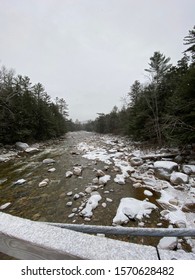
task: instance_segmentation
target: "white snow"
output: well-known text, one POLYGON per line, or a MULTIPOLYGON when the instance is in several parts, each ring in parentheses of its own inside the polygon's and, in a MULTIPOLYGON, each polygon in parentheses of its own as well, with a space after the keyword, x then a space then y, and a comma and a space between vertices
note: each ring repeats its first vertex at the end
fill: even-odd
POLYGON ((178 164, 174 162, 170 161, 158 161, 154 162, 154 168, 163 168, 168 170, 172 170, 173 168, 177 168, 178 166, 178 164))
POLYGON ((147 196, 153 196, 153 193, 148 190, 144 190, 144 194, 147 196))
POLYGON ((98 202, 102 199, 101 195, 97 192, 93 192, 92 191, 91 196, 87 202, 86 206, 85 207, 80 213, 81 216, 88 217, 88 218, 92 217, 93 213, 93 210, 98 206, 98 202))
POLYGON ((18 180, 13 184, 17 185, 20 185, 25 183, 27 181, 24 179, 20 179, 18 180))
POLYGON ((113 224, 121 224, 126 223, 130 220, 128 219, 133 219, 135 218, 140 220, 144 217, 142 216, 148 216, 152 211, 152 210, 157 208, 157 206, 147 201, 146 200, 142 201, 132 198, 124 198, 122 199, 121 199, 116 215, 113 220, 113 224))
POLYGON ((115 182, 122 185, 123 184, 125 184, 125 179, 123 174, 117 174, 115 178, 114 177, 114 182, 115 182))
POLYGON ((105 185, 111 178, 111 176, 109 175, 105 175, 99 178, 99 183, 101 186, 101 184, 105 185))
POLYGON ((177 248, 178 241, 177 237, 164 237, 160 239, 158 246, 159 249, 167 249, 172 250, 176 248, 177 248))
POLYGON ((8 202, 0 206, 0 210, 3 210, 7 208, 11 205, 11 202, 8 202))
POLYGON ((175 185, 186 183, 188 183, 189 179, 189 176, 183 173, 179 172, 172 172, 170 179, 170 182, 175 185))

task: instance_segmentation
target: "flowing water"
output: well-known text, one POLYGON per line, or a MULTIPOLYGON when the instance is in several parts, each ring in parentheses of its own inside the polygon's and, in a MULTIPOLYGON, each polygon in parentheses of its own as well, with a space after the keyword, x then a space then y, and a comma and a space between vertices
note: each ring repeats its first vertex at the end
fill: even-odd
MULTIPOLYGON (((132 197, 143 200, 147 197, 144 194, 144 189, 140 188, 133 188, 131 182, 127 180, 126 185, 120 185, 114 182, 113 180, 117 173, 110 168, 105 173, 111 175, 111 180, 102 188, 97 190, 102 197, 98 207, 94 210, 94 214, 90 221, 86 221, 76 212, 75 216, 71 218, 67 217, 72 213, 72 209, 80 206, 84 198, 80 198, 76 200, 72 199, 74 194, 84 191, 86 187, 90 184, 95 176, 94 169, 102 169, 106 163, 86 159, 80 154, 73 152, 80 142, 86 142, 92 145, 111 149, 110 145, 103 142, 101 137, 92 133, 84 132, 75 132, 73 133, 68 133, 65 138, 60 140, 51 142, 38 153, 31 155, 24 152, 20 154, 20 156, 5 163, 0 163, 0 205, 11 202, 10 206, 2 211, 17 216, 37 221, 63 223, 84 223, 94 225, 106 225, 110 226, 118 208, 121 198, 126 197, 132 197), (70 178, 66 178, 65 174, 68 170, 72 171, 74 165, 81 165, 83 169, 81 177, 73 176, 70 178), (39 187, 39 183, 46 178, 50 179, 48 185, 44 187, 39 187), (46 158, 54 159, 56 162, 48 165, 42 162, 46 158), (13 184, 20 179, 26 179, 25 183, 21 185, 13 184), (57 170, 54 172, 47 172, 53 166, 57 170), (66 196, 69 191, 73 191, 72 196, 66 196), (68 207, 66 203, 72 201, 72 206, 68 207), (107 205, 106 209, 101 205, 104 201, 107 205), (106 198, 112 199, 112 202, 107 202, 106 198)), ((155 210, 151 213, 150 218, 143 218, 146 227, 156 227, 159 222, 166 228, 167 222, 160 220, 160 208, 158 204, 158 210, 155 210)), ((119 237, 112 236, 112 238, 145 244, 156 245, 160 239, 147 237, 141 238, 131 237, 119 237)), ((149 197, 149 202, 156 203, 156 198, 159 198, 159 194, 154 191, 153 196, 149 197)), ((138 226, 138 221, 130 221, 126 226, 138 226)))

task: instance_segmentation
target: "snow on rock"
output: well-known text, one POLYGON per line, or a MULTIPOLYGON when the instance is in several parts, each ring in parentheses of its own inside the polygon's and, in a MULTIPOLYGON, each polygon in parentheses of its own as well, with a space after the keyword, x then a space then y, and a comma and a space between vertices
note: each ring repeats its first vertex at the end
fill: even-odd
POLYGON ((170 182, 175 185, 183 184, 188 183, 189 179, 189 176, 183 173, 179 172, 173 172, 170 177, 170 182))
POLYGON ((157 182, 155 178, 153 177, 151 178, 145 177, 144 176, 142 180, 144 184, 150 186, 155 187, 157 184, 157 182))
POLYGON ((72 207, 72 201, 70 201, 65 204, 70 207, 71 205, 72 207))
POLYGON ((132 198, 122 198, 118 207, 116 215, 113 220, 113 224, 115 225, 119 224, 120 225, 126 223, 128 223, 129 219, 139 219, 139 220, 143 218, 143 216, 148 216, 152 211, 152 210, 157 208, 157 206, 147 201, 146 200, 142 201, 132 198))
POLYGON ((80 215, 88 218, 92 217, 93 213, 93 210, 97 207, 99 202, 102 198, 100 194, 97 192, 93 192, 92 191, 91 196, 88 200, 85 207, 80 213, 80 215))
POLYGON ((54 159, 46 158, 48 159, 44 159, 42 162, 42 163, 47 164, 55 163, 55 160, 54 159))
POLYGON ((188 198, 184 203, 182 207, 182 211, 187 212, 191 212, 195 213, 195 198, 188 198))
POLYGON ((14 185, 21 185, 25 183, 27 181, 24 179, 21 179, 17 180, 15 183, 14 181, 14 185))
POLYGON ((108 181, 110 181, 111 177, 110 175, 104 175, 104 176, 99 178, 99 183, 100 185, 104 185, 107 184, 108 181))
POLYGON ((138 157, 132 157, 130 160, 131 165, 134 166, 139 166, 143 164, 143 162, 142 158, 138 157))
POLYGON ((109 165, 113 162, 110 161, 111 157, 110 153, 109 155, 106 149, 102 148, 98 148, 91 151, 87 151, 83 156, 83 157, 88 159, 91 160, 98 160, 104 162, 108 165, 109 165))
POLYGON ((74 200, 76 200, 80 198, 80 195, 79 194, 75 194, 73 197, 74 200))
POLYGON ((183 165, 182 168, 183 172, 189 175, 194 174, 195 174, 195 165, 183 165))
POLYGON ((82 168, 80 167, 74 167, 73 170, 73 174, 77 176, 80 176, 82 173, 82 168))
POLYGON ((153 193, 148 190, 144 190, 144 194, 147 196, 153 196, 153 193))
POLYGON ((47 172, 51 172, 51 173, 56 171, 56 168, 51 168, 47 170, 49 171, 47 172))
POLYGON ((113 158, 115 166, 116 167, 120 168, 121 171, 125 178, 129 177, 129 173, 131 173, 135 171, 135 169, 126 161, 118 159, 113 158))
POLYGON ((105 176, 105 173, 101 170, 100 169, 96 171, 96 177, 99 177, 97 178, 105 176))
POLYGON ((174 162, 170 161, 158 161, 154 162, 155 175, 160 179, 165 179, 169 180, 170 177, 172 172, 175 171, 177 171, 178 167, 178 164, 174 162))
POLYGON ((0 206, 0 210, 3 210, 7 208, 11 205, 11 202, 8 202, 0 206))
POLYGON ((159 249, 162 249, 173 250, 177 249, 178 241, 177 237, 165 237, 161 238, 157 246, 158 246, 159 249))
POLYGON ((73 192, 71 191, 67 193, 67 196, 72 196, 73 192))
POLYGON ((90 185, 92 186, 89 186, 85 188, 85 192, 89 194, 93 192, 92 191, 96 190, 98 187, 94 185, 90 185))
POLYGON ((114 182, 115 182, 121 185, 124 184, 125 184, 125 179, 123 174, 117 174, 115 178, 114 177, 114 182))
POLYGON ((161 211, 161 214, 165 219, 170 221, 170 223, 175 225, 179 227, 186 227, 187 222, 185 213, 179 209, 178 209, 174 211, 165 210, 163 211, 165 212, 161 211))
POLYGON ((38 148, 34 147, 28 147, 30 148, 26 148, 25 151, 27 153, 32 154, 36 153, 40 151, 38 148))
POLYGON ((20 142, 16 142, 15 146, 16 146, 17 149, 24 151, 28 148, 29 148, 29 145, 26 143, 20 142))
POLYGON ((39 183, 39 187, 43 187, 48 185, 49 181, 49 179, 45 178, 47 179, 45 179, 39 183))
POLYGON ((73 173, 72 171, 67 171, 65 175, 67 179, 68 178, 70 177, 74 174, 73 173))

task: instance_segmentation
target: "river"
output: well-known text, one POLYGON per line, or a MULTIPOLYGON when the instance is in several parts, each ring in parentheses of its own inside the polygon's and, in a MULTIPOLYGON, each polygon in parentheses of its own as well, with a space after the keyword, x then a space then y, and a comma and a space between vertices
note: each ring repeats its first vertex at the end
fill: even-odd
MULTIPOLYGON (((109 136, 103 136, 98 134, 81 131, 81 132, 68 132, 65 137, 59 140, 53 141, 40 145, 40 151, 34 154, 30 154, 22 152, 16 157, 8 162, 0 163, 0 205, 10 202, 10 206, 3 211, 12 215, 18 216, 36 221, 45 222, 68 223, 98 225, 112 225, 113 219, 116 214, 121 198, 128 197, 132 197, 141 200, 146 199, 143 188, 133 188, 131 180, 127 179, 125 184, 118 184, 113 180, 118 172, 112 161, 105 173, 111 176, 111 180, 104 186, 98 189, 98 191, 102 198, 97 208, 93 211, 93 215, 89 220, 79 215, 79 207, 87 200, 90 195, 85 193, 86 187, 92 185, 96 170, 104 170, 106 163, 98 159, 92 159, 84 158, 85 151, 78 150, 79 143, 87 143, 88 146, 98 147, 107 151, 113 150, 113 142, 123 151, 128 152, 132 149, 130 142, 126 139, 109 136), (66 171, 72 171, 74 166, 82 166, 82 176, 73 176, 66 178, 66 171), (42 160, 50 158, 56 162, 49 164, 44 164, 42 160), (39 186, 40 182, 47 178, 49 183, 43 187, 39 186), (81 192, 86 195, 74 200, 74 195, 81 192), (25 179, 24 183, 20 185, 14 183, 21 179, 25 179), (51 172, 47 171, 52 168, 56 168, 51 172), (106 203, 106 207, 102 207, 102 203, 106 203), (74 212, 73 218, 68 216, 74 212), (72 202, 71 207, 66 204, 72 202), (68 196, 69 191, 73 194, 68 196)), ((153 195, 147 198, 150 202, 158 206, 157 210, 152 211, 149 217, 144 217, 142 221, 145 227, 168 227, 168 222, 162 219, 160 212, 162 209, 156 200, 161 196, 158 192, 152 192, 153 195)), ((118 236, 110 236, 112 238, 144 244, 151 245, 157 245, 160 239, 147 237, 142 238, 118 236)), ((140 226, 140 221, 131 219, 126 226, 135 227, 140 226)))

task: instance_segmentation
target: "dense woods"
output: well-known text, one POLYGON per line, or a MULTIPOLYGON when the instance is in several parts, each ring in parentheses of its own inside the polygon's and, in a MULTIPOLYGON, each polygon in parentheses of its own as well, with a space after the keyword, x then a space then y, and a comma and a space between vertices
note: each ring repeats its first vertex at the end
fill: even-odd
POLYGON ((6 144, 18 141, 25 141, 44 140, 62 135, 66 132, 66 128, 67 106, 65 100, 57 98, 52 102, 50 97, 45 90, 42 84, 38 83, 34 85, 31 84, 30 80, 27 76, 15 75, 13 70, 8 70, 3 66, 0 70, 0 143, 6 144))
POLYGON ((170 58, 159 52, 155 52, 148 62, 149 67, 145 69, 147 76, 147 82, 143 84, 136 80, 130 88, 126 103, 120 111, 116 106, 109 114, 99 114, 95 121, 90 121, 83 127, 89 131, 95 131, 101 133, 111 133, 127 135, 133 139, 139 141, 147 141, 161 145, 166 143, 171 144, 183 144, 195 142, 195 26, 184 39, 184 44, 188 46, 181 59, 178 61, 176 66, 170 65, 170 58))

